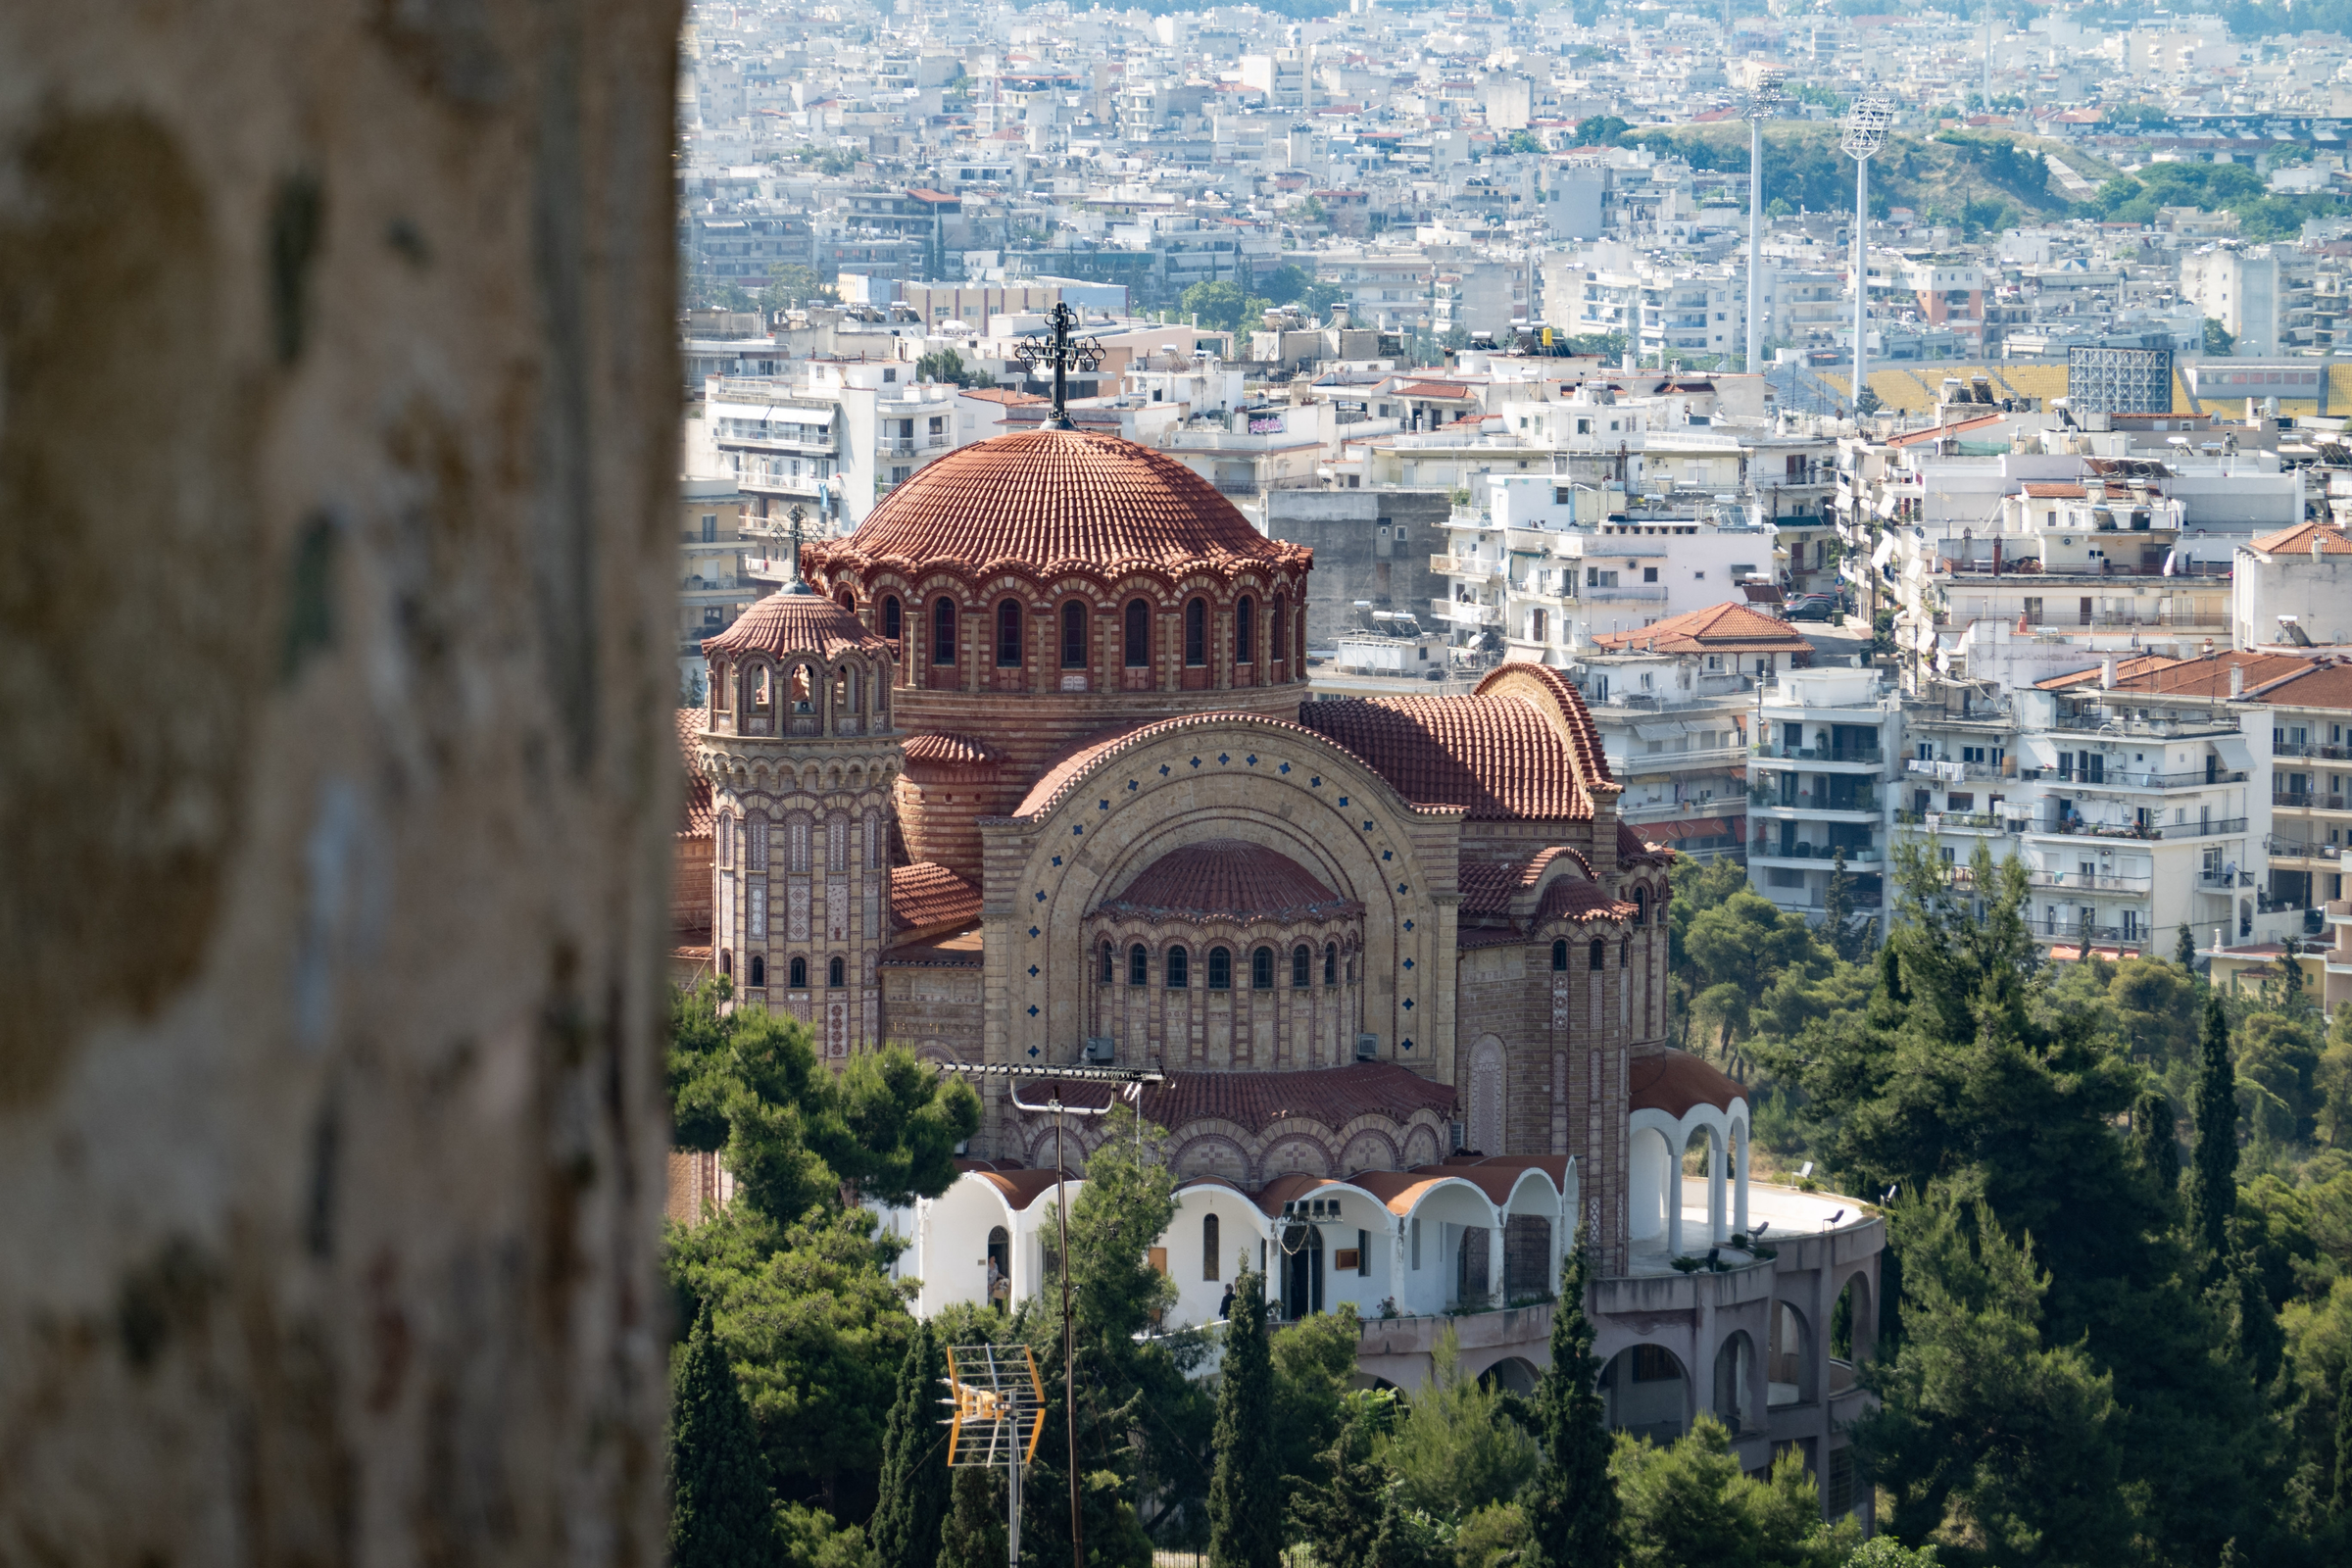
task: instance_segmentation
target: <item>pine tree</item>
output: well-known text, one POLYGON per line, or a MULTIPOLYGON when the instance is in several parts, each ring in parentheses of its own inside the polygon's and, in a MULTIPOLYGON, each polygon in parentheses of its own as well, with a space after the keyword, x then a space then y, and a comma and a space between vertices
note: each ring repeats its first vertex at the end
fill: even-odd
POLYGON ((941 1548, 934 1568, 1004 1568, 1008 1558, 1005 1510, 996 1470, 979 1466, 959 1466, 954 1470, 951 1488, 952 1508, 942 1530, 941 1548))
POLYGON ((2283 941, 2281 1008, 2291 1015, 2302 1010, 2305 1001, 2306 977, 2299 959, 2299 946, 2291 934, 2283 941))
POLYGON ((1228 1321, 1214 1434, 1215 1461, 1208 1501, 1210 1568, 1278 1568, 1282 1542, 1277 1504, 1279 1480, 1273 1461, 1272 1403, 1273 1380, 1262 1275, 1244 1265, 1236 1278, 1234 1304, 1228 1321))
POLYGON ((1602 1365, 1593 1353, 1594 1330, 1585 1311, 1592 1262, 1581 1233, 1565 1259, 1550 1338, 1551 1359, 1534 1398, 1544 1461, 1526 1496, 1534 1568, 1613 1568, 1618 1556, 1621 1506, 1609 1469, 1611 1444, 1596 1384, 1602 1365))
POLYGON ((1370 1442, 1357 1422, 1344 1427, 1335 1446, 1318 1456, 1331 1472, 1332 1480, 1324 1487, 1300 1492, 1291 1502, 1291 1519, 1300 1535, 1312 1547, 1318 1568, 1370 1568, 1387 1484, 1386 1473, 1377 1461, 1357 1455, 1370 1442))
POLYGON ((2237 1161, 2235 1127, 2237 1110, 2227 1019, 2220 995, 2208 993, 2200 1041, 2201 1069, 2194 1095, 2196 1133, 2189 1200, 2192 1234, 2205 1252, 2211 1266, 2218 1268, 2227 1253, 2227 1226, 2236 1201, 2234 1175, 2237 1161))
POLYGON ((1834 849, 1832 865, 1824 898, 1824 931, 1833 950, 1839 957, 1850 961, 1853 956, 1853 933, 1849 927, 1853 904, 1852 879, 1847 870, 1843 846, 1834 849))
POLYGON ((928 1320, 918 1324, 900 1372, 895 1399, 884 1435, 879 1498, 870 1528, 877 1568, 931 1568, 941 1554, 942 1526, 950 1504, 950 1473, 946 1462, 945 1431, 937 1418, 946 1363, 928 1320))
POLYGON ((769 1568, 776 1550, 772 1518, 773 1499, 757 1435, 732 1367, 714 1339, 708 1307, 696 1323, 675 1372, 669 1452, 673 1503, 666 1559, 672 1568, 769 1568))

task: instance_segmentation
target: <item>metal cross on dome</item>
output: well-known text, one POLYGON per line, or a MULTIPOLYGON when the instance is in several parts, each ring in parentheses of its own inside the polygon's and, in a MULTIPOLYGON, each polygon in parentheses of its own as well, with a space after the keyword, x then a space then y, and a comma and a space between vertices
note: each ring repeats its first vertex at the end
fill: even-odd
POLYGON ((1066 413, 1066 376, 1068 369, 1099 370, 1105 353, 1098 338, 1072 338, 1071 331, 1077 323, 1077 314, 1065 303, 1056 303, 1049 314, 1052 330, 1050 338, 1027 338, 1015 347, 1015 356, 1034 371, 1042 366, 1051 365, 1054 378, 1053 412, 1044 428, 1069 431, 1075 427, 1066 413))

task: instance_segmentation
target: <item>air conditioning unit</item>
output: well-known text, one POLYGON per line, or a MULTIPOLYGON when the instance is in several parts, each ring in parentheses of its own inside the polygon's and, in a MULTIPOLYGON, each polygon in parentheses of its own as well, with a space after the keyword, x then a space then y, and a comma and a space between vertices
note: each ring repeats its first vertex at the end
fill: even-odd
POLYGON ((1113 1062, 1115 1054, 1115 1044, 1114 1037, 1085 1037, 1082 1060, 1090 1064, 1109 1064, 1113 1062))
POLYGON ((1375 1033, 1360 1033, 1355 1039, 1355 1059, 1362 1061, 1371 1061, 1379 1059, 1380 1050, 1380 1036, 1375 1033))

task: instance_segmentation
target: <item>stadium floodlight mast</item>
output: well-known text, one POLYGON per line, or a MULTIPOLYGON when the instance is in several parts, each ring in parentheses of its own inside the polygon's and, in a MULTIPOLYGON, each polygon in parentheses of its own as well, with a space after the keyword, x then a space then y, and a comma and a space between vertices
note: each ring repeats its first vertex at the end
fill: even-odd
POLYGON ((1781 107, 1784 100, 1783 87, 1784 74, 1779 69, 1760 69, 1748 95, 1745 114, 1750 125, 1750 169, 1749 191, 1750 224, 1746 308, 1745 362, 1743 368, 1748 373, 1758 373, 1761 340, 1760 277, 1763 225, 1761 166, 1762 156, 1761 123, 1781 107))
POLYGON ((1858 423, 1862 415, 1861 400, 1866 385, 1867 222, 1867 162, 1883 147, 1894 111, 1883 97, 1857 96, 1846 115, 1840 141, 1841 150, 1857 163, 1856 211, 1853 273, 1854 303, 1853 379, 1851 392, 1854 416, 1858 423))

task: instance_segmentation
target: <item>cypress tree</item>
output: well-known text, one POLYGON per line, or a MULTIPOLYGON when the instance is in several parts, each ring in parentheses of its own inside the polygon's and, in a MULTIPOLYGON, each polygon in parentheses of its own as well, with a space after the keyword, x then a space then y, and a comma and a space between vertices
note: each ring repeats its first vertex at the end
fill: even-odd
POLYGON ((2196 952, 2194 937, 2187 923, 2183 920, 2179 927, 2176 954, 2176 960, 2183 971, 2193 974, 2196 952))
POLYGON ((1213 1440, 1215 1458, 1208 1502, 1210 1568, 1279 1568, 1282 1541, 1278 1506, 1279 1485, 1273 1443, 1273 1382, 1262 1275, 1244 1264, 1236 1278, 1234 1303, 1227 1326, 1213 1440))
POLYGON ((772 1518, 773 1498, 753 1423, 730 1363, 714 1338, 708 1306, 698 1318, 674 1376, 669 1460, 673 1501, 666 1558, 672 1568, 770 1568, 777 1549, 772 1518))
POLYGON ((884 1433, 879 1500, 869 1529, 878 1568, 933 1568, 941 1553, 942 1526, 950 1504, 950 1476, 946 1460, 946 1431, 939 1421, 946 1360, 928 1321, 919 1323, 900 1371, 896 1395, 884 1433))
POLYGON ((2190 1218, 2194 1239, 2204 1250, 2212 1267, 2218 1268, 2227 1254, 2227 1226, 2235 1204, 2234 1175, 2237 1159, 2235 1137, 2236 1103, 2226 1015, 2219 993, 2208 993, 2200 1041, 2201 1069, 2194 1095, 2196 1133, 2190 1187, 2190 1218))
POLYGON ((2180 1169, 2176 1117, 2169 1098, 2160 1088, 2143 1090, 2131 1110, 2131 1125, 2134 1156, 2151 1188, 2169 1214, 2177 1214, 2180 1169))
POLYGON ((936 1568, 1004 1568, 1008 1558, 1007 1525, 998 1471, 978 1466, 956 1467, 951 1486, 952 1508, 942 1530, 936 1568))
POLYGON ((1838 958, 1850 960, 1853 956, 1852 932, 1849 924, 1853 906, 1852 879, 1847 869, 1843 846, 1835 848, 1824 899, 1823 932, 1838 958))
POLYGON ((1613 1568, 1618 1559, 1621 1506, 1608 1466, 1612 1446, 1596 1383, 1602 1366, 1593 1352, 1594 1331, 1585 1310, 1592 1264, 1582 1233, 1565 1258, 1550 1339, 1550 1363, 1541 1381, 1534 1400, 1543 1461, 1525 1498, 1531 1538, 1531 1556, 1536 1568, 1613 1568))
POLYGON ((2348 1359, 2345 1369, 2339 1380, 2337 1395, 2338 1407, 2335 1434, 2335 1456, 2331 1511, 2338 1519, 2352 1514, 2352 1359, 2348 1359))

